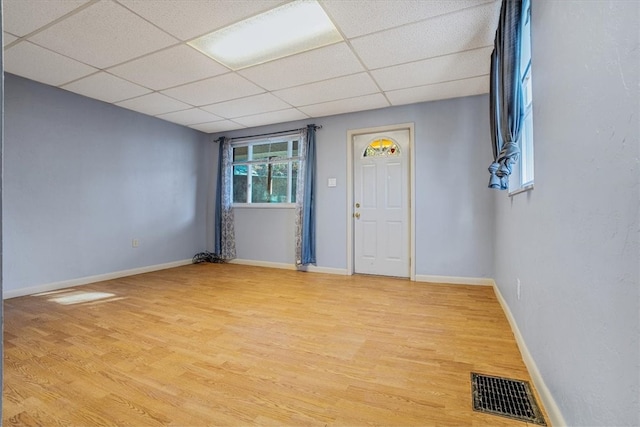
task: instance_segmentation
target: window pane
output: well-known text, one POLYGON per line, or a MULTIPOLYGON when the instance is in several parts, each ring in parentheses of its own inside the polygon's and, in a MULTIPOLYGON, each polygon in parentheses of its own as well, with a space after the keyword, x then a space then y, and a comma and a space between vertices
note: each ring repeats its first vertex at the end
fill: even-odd
POLYGON ((298 140, 294 140, 293 142, 292 140, 292 157, 296 157, 299 156, 299 144, 298 140))
POLYGON ((524 75, 527 65, 531 59, 531 28, 529 16, 530 10, 530 6, 527 10, 527 17, 523 26, 521 36, 521 61, 520 66, 522 75, 524 75))
POLYGON ((288 158, 288 153, 287 148, 288 144, 285 140, 285 142, 272 143, 262 144, 257 144, 253 146, 253 160, 257 160, 273 158, 288 158))
POLYGON ((248 166, 244 165, 233 165, 233 203, 247 203, 247 172, 248 166))
POLYGON ((288 141, 271 144, 271 157, 286 158, 288 157, 288 142, 286 142, 288 141))
POLYGON ((277 164, 273 164, 270 198, 270 201, 274 203, 287 203, 288 179, 288 163, 279 163, 277 164))
MULTIPOLYGON (((269 169, 267 164, 254 164, 252 170, 252 188, 251 192, 252 196, 252 203, 266 203, 269 201, 268 184, 268 177, 269 169)), ((255 146, 254 148, 254 155, 255 153, 255 146)))
POLYGON ((287 203, 288 177, 288 163, 277 163, 275 164, 257 164, 253 165, 252 182, 252 203, 287 203))
POLYGON ((521 186, 533 183, 534 179, 534 159, 532 111, 532 89, 531 50, 530 5, 526 12, 527 18, 522 30, 521 51, 521 64, 523 76, 523 91, 525 107, 525 116, 522 123, 521 136, 520 177, 520 182, 521 186))
POLYGON ((248 147, 246 146, 244 147, 234 147, 233 150, 233 162, 243 162, 248 160, 248 147))
POLYGON ((522 183, 525 184, 530 183, 534 181, 534 163, 533 140, 532 112, 529 112, 524 121, 522 152, 522 166, 521 170, 522 176, 522 183))
POLYGON ((531 75, 529 70, 525 76, 524 85, 524 103, 526 108, 530 108, 531 107, 532 99, 532 90, 531 75))
POLYGON ((265 159, 269 157, 270 145, 271 144, 258 144, 260 145, 255 145, 251 148, 253 148, 253 154, 252 159, 255 160, 265 159))

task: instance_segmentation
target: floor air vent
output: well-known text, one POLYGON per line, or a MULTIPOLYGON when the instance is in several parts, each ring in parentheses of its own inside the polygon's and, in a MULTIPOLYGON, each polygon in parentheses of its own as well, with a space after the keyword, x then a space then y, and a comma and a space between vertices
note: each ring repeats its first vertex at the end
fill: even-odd
POLYGON ((527 382, 523 381, 471 373, 473 402, 473 409, 477 411, 507 417, 526 422, 534 423, 540 425, 546 425, 544 419, 527 382))

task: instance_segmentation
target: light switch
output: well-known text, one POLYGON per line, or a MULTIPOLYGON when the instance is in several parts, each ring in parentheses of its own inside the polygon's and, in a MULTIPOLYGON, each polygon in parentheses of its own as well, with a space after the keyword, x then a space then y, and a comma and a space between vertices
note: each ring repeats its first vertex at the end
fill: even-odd
POLYGON ((337 179, 335 178, 328 178, 328 187, 336 187, 337 185, 337 179))

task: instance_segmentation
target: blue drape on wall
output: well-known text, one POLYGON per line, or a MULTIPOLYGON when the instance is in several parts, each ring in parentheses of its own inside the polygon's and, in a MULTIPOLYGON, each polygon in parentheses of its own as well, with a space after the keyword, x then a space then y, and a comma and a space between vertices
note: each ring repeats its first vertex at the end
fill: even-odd
POLYGON ((302 243, 300 265, 316 264, 315 225, 315 181, 316 159, 316 138, 315 133, 316 129, 315 125, 307 125, 307 134, 305 142, 306 146, 306 155, 304 171, 304 190, 302 204, 302 231, 301 235, 302 243))
POLYGON ((500 13, 500 18, 496 34, 493 53, 491 58, 490 91, 490 111, 491 133, 494 161, 489 168, 490 175, 489 187, 497 189, 508 189, 509 176, 520 152, 518 143, 524 110, 520 65, 523 13, 526 9, 523 5, 521 0, 503 0, 500 13))

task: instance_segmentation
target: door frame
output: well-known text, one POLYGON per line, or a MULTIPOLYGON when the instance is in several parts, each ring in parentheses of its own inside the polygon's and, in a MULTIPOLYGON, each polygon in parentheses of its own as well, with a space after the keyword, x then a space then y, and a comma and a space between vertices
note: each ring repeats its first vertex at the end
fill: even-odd
POLYGON ((415 281, 416 272, 415 261, 415 187, 414 122, 400 124, 366 128, 347 130, 347 137, 347 236, 347 275, 354 275, 354 221, 353 217, 354 211, 354 157, 353 152, 354 146, 354 136, 359 135, 404 130, 409 130, 409 148, 408 153, 409 157, 408 161, 409 173, 408 203, 409 209, 409 252, 410 260, 409 277, 411 281, 415 281))

